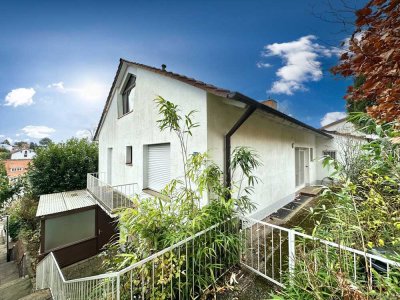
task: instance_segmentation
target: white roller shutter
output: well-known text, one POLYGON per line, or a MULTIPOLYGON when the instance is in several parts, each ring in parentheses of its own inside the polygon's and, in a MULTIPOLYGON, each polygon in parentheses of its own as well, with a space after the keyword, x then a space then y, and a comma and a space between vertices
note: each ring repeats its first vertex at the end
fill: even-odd
POLYGON ((148 188, 157 191, 161 191, 170 180, 170 144, 159 144, 155 145, 148 145, 147 178, 148 188))

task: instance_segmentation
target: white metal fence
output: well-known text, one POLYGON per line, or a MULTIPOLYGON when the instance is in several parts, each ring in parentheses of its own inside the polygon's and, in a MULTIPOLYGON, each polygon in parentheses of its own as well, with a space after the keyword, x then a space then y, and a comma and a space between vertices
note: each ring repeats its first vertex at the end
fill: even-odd
POLYGON ((239 245, 238 230, 239 222, 237 218, 210 227, 142 260, 122 270, 112 273, 66 281, 52 252, 38 264, 36 289, 50 288, 54 299, 184 299, 192 299, 199 298, 201 294, 231 267, 239 262, 239 247, 229 245, 239 245), (232 243, 232 238, 238 238, 237 243, 232 243))
POLYGON ((284 288, 284 283, 293 272, 298 264, 303 258, 304 253, 313 253, 314 257, 312 263, 314 270, 336 263, 341 263, 344 271, 351 276, 354 282, 364 282, 368 285, 373 279, 375 272, 385 276, 391 276, 391 271, 400 271, 400 263, 394 261, 386 258, 321 239, 293 230, 247 217, 242 217, 241 236, 243 248, 241 259, 241 265, 279 286, 284 288))
POLYGON ((112 213, 115 209, 128 207, 132 206, 132 199, 136 193, 137 184, 135 183, 113 186, 109 185, 104 181, 104 177, 105 177, 103 173, 88 173, 87 176, 87 189, 100 203, 108 212, 112 213))
POLYGON ((384 269, 383 275, 390 276, 390 270, 399 270, 400 264, 386 258, 347 247, 328 241, 320 239, 286 228, 246 217, 232 219, 210 227, 138 262, 120 271, 96 276, 70 280, 65 279, 52 252, 38 264, 36 285, 37 289, 50 288, 55 300, 64 299, 196 299, 231 267, 239 263, 243 266, 282 288, 290 275, 295 271, 302 259, 301 253, 322 249, 325 256, 322 260, 314 259, 315 268, 328 266, 337 262, 338 257, 344 262, 346 270, 353 278, 355 283, 366 279, 373 280, 372 269, 378 266, 384 269))

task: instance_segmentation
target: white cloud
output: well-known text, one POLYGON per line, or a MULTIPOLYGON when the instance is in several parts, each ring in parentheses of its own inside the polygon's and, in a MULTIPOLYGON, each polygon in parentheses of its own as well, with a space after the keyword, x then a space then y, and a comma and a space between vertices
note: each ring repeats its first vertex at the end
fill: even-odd
POLYGON ((93 81, 87 81, 82 83, 78 86, 68 86, 66 87, 63 81, 58 82, 54 83, 48 85, 47 88, 57 92, 64 93, 64 94, 68 93, 72 93, 76 96, 89 101, 105 100, 107 96, 108 92, 108 85, 103 84, 99 82, 93 81))
POLYGON ((82 139, 82 138, 87 139, 91 139, 92 137, 92 135, 90 131, 88 130, 78 130, 75 135, 76 135, 77 138, 82 139))
POLYGON ((4 138, 6 136, 1 134, 0 133, 0 138, 4 138))
POLYGON ((257 62, 256 66, 258 67, 256 68, 267 68, 272 67, 272 64, 269 63, 257 62))
POLYGON ((36 91, 32 88, 17 88, 19 89, 14 89, 6 95, 5 102, 5 106, 15 106, 13 107, 22 106, 28 106, 34 103, 33 100, 33 96, 35 95, 36 91))
POLYGON ((14 140, 12 138, 8 137, 7 137, 3 140, 8 140, 9 144, 12 145, 13 145, 14 140))
POLYGON ((39 126, 29 125, 22 128, 22 130, 28 137, 40 139, 43 138, 48 137, 53 133, 55 132, 55 129, 45 126, 39 126))
POLYGON ((268 57, 275 56, 279 57, 283 60, 284 66, 278 69, 276 73, 278 80, 273 83, 269 92, 279 94, 293 95, 294 92, 308 90, 304 84, 305 83, 311 81, 319 81, 322 77, 321 63, 318 59, 323 56, 330 57, 337 53, 337 49, 324 47, 312 41, 317 38, 311 34, 307 36, 304 36, 294 41, 283 43, 275 43, 265 46, 263 54, 264 57, 268 57))
POLYGON ((348 115, 344 112, 329 112, 324 115, 325 116, 321 119, 320 123, 322 127, 327 125, 338 120, 345 118, 348 115))
POLYGON ((64 86, 64 82, 60 81, 61 82, 49 84, 46 88, 55 89, 61 92, 66 92, 66 90, 64 86))

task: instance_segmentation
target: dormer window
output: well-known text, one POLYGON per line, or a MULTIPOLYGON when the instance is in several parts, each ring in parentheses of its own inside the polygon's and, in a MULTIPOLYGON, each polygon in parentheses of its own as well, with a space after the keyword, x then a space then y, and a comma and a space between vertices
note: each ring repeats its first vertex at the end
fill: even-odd
POLYGON ((27 157, 28 155, 28 151, 25 150, 24 153, 24 157, 27 157))
POLYGON ((133 107, 135 90, 136 82, 136 78, 133 74, 128 74, 122 89, 121 94, 119 108, 119 117, 120 117, 132 111, 133 107))

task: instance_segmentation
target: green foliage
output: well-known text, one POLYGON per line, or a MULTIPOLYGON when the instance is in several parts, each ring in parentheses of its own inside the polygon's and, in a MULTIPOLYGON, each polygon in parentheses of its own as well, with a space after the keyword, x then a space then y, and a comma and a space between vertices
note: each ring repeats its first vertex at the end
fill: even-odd
POLYGON ((39 141, 39 143, 42 147, 43 146, 48 146, 54 142, 49 138, 47 137, 43 138, 39 141))
MULTIPOLYGON (((234 150, 232 156, 232 174, 237 174, 238 180, 234 180, 230 191, 223 184, 223 173, 219 167, 209 159, 206 153, 187 155, 187 138, 192 135, 192 129, 198 126, 192 119, 194 111, 182 117, 177 106, 159 96, 156 100, 161 117, 158 122, 160 130, 169 130, 176 133, 180 141, 185 175, 182 180, 174 179, 164 189, 159 196, 133 199, 134 207, 125 209, 119 212, 119 239, 109 244, 105 253, 105 267, 111 270, 120 269, 126 267, 214 225, 226 222, 219 230, 212 230, 202 238, 195 239, 179 253, 171 251, 156 260, 154 264, 144 264, 139 272, 133 271, 134 281, 139 287, 135 294, 145 291, 146 299, 171 299, 181 295, 186 299, 190 299, 214 283, 216 274, 226 267, 230 267, 238 260, 240 243, 236 215, 241 212, 250 212, 254 207, 249 198, 253 186, 259 179, 252 174, 260 164, 258 157, 254 151, 248 148, 240 147, 234 150), (154 288, 150 290, 145 284, 154 284, 154 288), (226 197, 229 194, 237 197, 226 197), (200 206, 207 201, 208 205, 200 206)), ((131 295, 125 295, 129 289, 129 278, 121 278, 123 289, 122 300, 131 295)))
POLYGON ((31 150, 36 150, 38 147, 38 145, 34 142, 30 142, 29 147, 31 150))
POLYGON ((12 182, 10 182, 5 171, 4 165, 0 162, 0 208, 4 206, 4 204, 11 200, 11 198, 15 196, 19 196, 23 191, 26 185, 25 179, 24 177, 20 177, 15 180, 12 182))
MULTIPOLYGON (((356 100, 349 98, 346 99, 347 104, 346 108, 348 113, 365 113, 367 112, 367 108, 373 106, 375 103, 375 101, 366 99, 362 100, 356 100)), ((354 79, 353 88, 355 89, 359 89, 365 82, 365 76, 360 76, 354 79)))
POLYGON ((11 157, 11 152, 5 149, 1 148, 0 149, 0 163, 1 161, 1 160, 10 159, 11 157))
MULTIPOLYGON (((328 160, 324 162, 330 164, 335 170, 333 175, 336 185, 324 191, 320 205, 314 211, 314 216, 317 221, 313 233, 317 237, 366 252, 375 252, 379 250, 379 254, 400 262, 400 169, 399 144, 394 142, 399 133, 394 124, 377 124, 363 114, 354 114, 352 119, 363 131, 374 135, 375 139, 363 145, 358 160, 363 162, 364 167, 359 170, 358 174, 350 179, 345 172, 346 168, 337 161, 328 160)), ((346 255, 342 252, 336 250, 328 253, 325 247, 320 244, 309 245, 300 244, 297 250, 296 269, 293 277, 287 278, 287 288, 283 290, 281 294, 284 299, 400 299, 399 279, 400 281, 399 269, 392 268, 389 278, 385 275, 367 272, 369 261, 365 261, 361 256, 357 258, 355 264, 353 255, 346 255), (354 266, 360 275, 354 278, 354 266)))
POLYGON ((27 193, 12 202, 6 211, 10 216, 9 224, 10 228, 10 235, 13 239, 17 239, 21 231, 27 231, 31 232, 36 230, 38 225, 36 217, 36 212, 38 203, 37 199, 33 196, 31 194, 27 193))
POLYGON ((57 144, 51 143, 46 147, 39 148, 36 155, 32 161, 28 173, 29 178, 33 193, 37 195, 81 189, 86 188, 86 179, 87 173, 91 173, 97 171, 98 159, 98 148, 97 144, 88 142, 86 139, 71 139, 66 142, 57 144))

